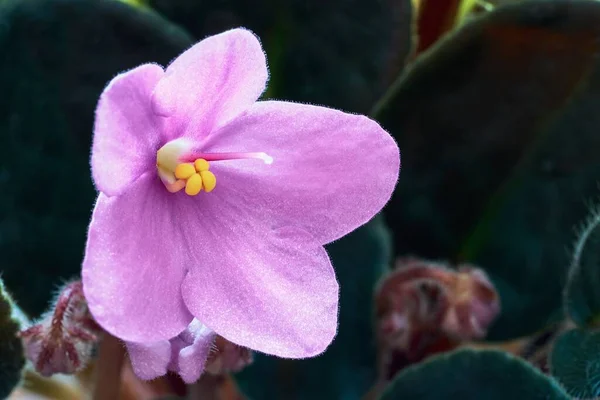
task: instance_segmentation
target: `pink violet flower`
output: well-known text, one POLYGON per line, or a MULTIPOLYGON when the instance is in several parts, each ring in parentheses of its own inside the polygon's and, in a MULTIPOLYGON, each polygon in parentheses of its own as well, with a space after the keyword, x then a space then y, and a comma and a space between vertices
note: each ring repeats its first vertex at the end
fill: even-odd
MULTIPOLYGON (((149 345, 177 339, 190 325, 194 318, 213 332, 238 345, 269 354, 290 358, 312 357, 323 352, 337 334, 338 284, 324 245, 338 239, 371 219, 387 202, 395 186, 400 168, 399 150, 393 138, 375 122, 366 117, 317 106, 278 101, 257 101, 265 88, 268 75, 265 57, 258 39, 246 29, 235 29, 204 39, 180 55, 166 69, 154 64, 143 65, 114 77, 101 95, 97 109, 91 160, 92 174, 99 194, 91 219, 82 273, 85 294, 93 317, 105 330, 127 342, 149 345)), ((159 370, 167 364, 163 356, 159 370)))

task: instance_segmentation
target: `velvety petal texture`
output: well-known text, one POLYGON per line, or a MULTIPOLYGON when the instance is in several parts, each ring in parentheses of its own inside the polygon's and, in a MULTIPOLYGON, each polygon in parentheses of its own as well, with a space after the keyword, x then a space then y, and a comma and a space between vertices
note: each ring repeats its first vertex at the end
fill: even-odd
POLYGON ((188 328, 176 338, 171 340, 172 348, 172 354, 171 361, 168 368, 172 371, 177 372, 185 383, 192 383, 198 380, 204 370, 205 365, 212 348, 215 338, 215 333, 196 319, 194 319, 188 328))
POLYGON ((154 108, 157 113, 169 117, 167 128, 169 137, 174 138, 190 135, 196 137, 203 136, 224 125, 250 107, 259 97, 265 89, 268 76, 265 56, 258 39, 252 32, 244 29, 234 29, 205 39, 192 47, 177 58, 166 70, 165 76, 157 86, 153 98, 154 108))
POLYGON ((135 373, 147 380, 173 369, 188 383, 199 379, 216 334, 237 345, 286 358, 308 358, 324 351, 336 335, 339 288, 332 266, 323 245, 341 237, 371 219, 389 199, 397 181, 401 161, 396 143, 378 124, 368 118, 322 107, 275 101, 256 102, 265 87, 268 76, 265 57, 257 38, 248 30, 236 29, 205 39, 182 54, 164 72, 159 66, 145 65, 116 77, 103 93, 97 110, 92 160, 93 177, 100 192, 91 220, 82 273, 85 295, 94 318, 105 330, 127 342, 135 373), (213 173, 217 185, 201 191, 199 181, 210 182, 213 173), (264 152, 274 159, 270 166, 254 154, 264 152))
MULTIPOLYGON (((207 230, 186 230, 186 236, 198 243, 211 243, 197 249, 193 255, 204 262, 190 269, 184 281, 182 289, 185 304, 195 316, 220 335, 232 342, 261 352, 289 358, 305 358, 321 353, 331 342, 337 331, 338 299, 338 284, 327 254, 323 247, 304 231, 290 227, 275 228, 260 225, 260 216, 247 213, 234 215, 229 212, 230 222, 225 218, 219 218, 206 226, 207 230), (238 218, 244 223, 234 222, 238 218)), ((210 211, 218 207, 208 207, 210 211)))
POLYGON ((209 329, 198 321, 194 319, 184 331, 172 339, 149 343, 126 342, 126 345, 134 373, 143 380, 151 380, 166 374, 168 370, 178 373, 185 382, 190 384, 195 382, 200 378, 209 355, 216 335, 209 329))
POLYGON ((98 198, 89 228, 87 245, 82 268, 82 278, 85 296, 94 318, 108 332, 124 340, 143 343, 169 339, 177 335, 187 327, 193 318, 183 303, 180 290, 189 260, 187 243, 182 243, 178 224, 185 224, 184 220, 173 214, 173 198, 154 174, 145 174, 120 196, 108 197, 101 193, 98 198))
POLYGON ((374 121, 364 116, 345 113, 337 110, 309 105, 274 101, 258 102, 245 114, 209 137, 202 145, 202 151, 207 153, 244 152, 267 152, 274 160, 271 166, 257 161, 230 163, 225 166, 215 164, 215 168, 227 169, 218 174, 221 180, 226 174, 227 184, 239 187, 238 197, 245 203, 252 205, 263 218, 270 218, 275 225, 289 224, 303 228, 312 235, 322 244, 328 243, 352 231, 372 218, 388 201, 396 184, 400 168, 400 158, 397 145, 391 136, 374 121))
POLYGON ((107 87, 101 95, 96 112, 91 162, 93 178, 97 188, 108 197, 119 194, 131 183, 154 166, 157 147, 161 141, 161 133, 157 126, 157 118, 152 111, 150 100, 152 92, 164 73, 160 66, 153 64, 146 64, 117 76, 107 87))
POLYGON ((134 373, 142 380, 151 380, 164 375, 167 373, 167 367, 171 361, 172 352, 170 340, 163 340, 158 342, 144 343, 126 342, 126 346, 134 373))

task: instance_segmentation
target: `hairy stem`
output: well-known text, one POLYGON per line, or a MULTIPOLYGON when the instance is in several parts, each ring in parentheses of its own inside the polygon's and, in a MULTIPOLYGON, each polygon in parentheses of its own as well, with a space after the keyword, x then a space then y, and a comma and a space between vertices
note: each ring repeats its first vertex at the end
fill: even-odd
POLYGON ((116 338, 106 333, 99 347, 98 357, 96 365, 96 381, 93 396, 93 400, 113 400, 118 399, 121 385, 122 368, 124 360, 125 352, 123 344, 116 338))

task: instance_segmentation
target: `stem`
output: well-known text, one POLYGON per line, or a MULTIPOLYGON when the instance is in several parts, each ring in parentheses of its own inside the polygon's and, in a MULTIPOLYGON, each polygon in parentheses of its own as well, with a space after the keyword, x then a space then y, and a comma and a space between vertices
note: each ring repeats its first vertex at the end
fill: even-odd
POLYGON ((85 398, 84 394, 72 377, 68 376, 49 378, 43 377, 31 370, 26 369, 24 373, 22 385, 13 392, 10 399, 46 398, 59 399, 65 399, 82 400, 85 398))
POLYGON ((124 361, 125 351, 122 343, 116 338, 107 333, 105 333, 99 347, 98 358, 96 365, 96 381, 93 396, 93 400, 114 400, 119 398, 123 363, 124 361))

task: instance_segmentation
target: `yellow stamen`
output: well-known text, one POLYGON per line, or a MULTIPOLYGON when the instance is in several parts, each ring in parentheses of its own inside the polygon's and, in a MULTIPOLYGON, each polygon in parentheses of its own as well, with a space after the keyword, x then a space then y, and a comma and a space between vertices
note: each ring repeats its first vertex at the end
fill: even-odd
POLYGON ((181 156, 185 153, 190 146, 188 142, 183 139, 177 139, 179 140, 172 141, 166 144, 157 151, 157 166, 173 173, 178 164, 180 164, 180 160, 181 156))
POLYGON ((216 178, 214 174, 210 171, 206 170, 200 172, 200 176, 201 176, 204 187, 204 190, 208 193, 210 192, 215 188, 216 184, 216 178))
POLYGON ((173 184, 177 182, 177 178, 175 178, 174 173, 160 166, 157 166, 158 175, 165 184, 165 185, 169 184, 173 184))
POLYGON ((193 165, 188 163, 183 163, 185 164, 180 164, 176 166, 175 172, 175 176, 177 179, 181 179, 185 180, 190 178, 190 177, 196 173, 196 171, 193 165))
POLYGON ((203 185, 203 181, 200 175, 196 173, 187 179, 187 180, 185 188, 185 193, 191 196, 194 196, 198 194, 202 189, 203 185))
POLYGON ((208 171, 210 167, 208 161, 207 161, 203 159, 197 159, 196 161, 195 159, 194 165, 195 169, 197 172, 208 171))
POLYGON ((175 193, 179 191, 185 187, 186 185, 186 181, 182 180, 178 180, 173 183, 164 183, 165 186, 170 193, 175 193))
POLYGON ((185 155, 190 147, 189 143, 182 139, 177 140, 170 142, 157 151, 157 171, 161 180, 169 192, 174 193, 185 189, 185 193, 191 196, 195 196, 203 190, 210 192, 216 187, 216 178, 214 174, 209 171, 210 165, 206 159, 199 158, 191 162, 186 162, 190 159, 185 155))

